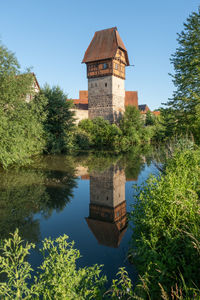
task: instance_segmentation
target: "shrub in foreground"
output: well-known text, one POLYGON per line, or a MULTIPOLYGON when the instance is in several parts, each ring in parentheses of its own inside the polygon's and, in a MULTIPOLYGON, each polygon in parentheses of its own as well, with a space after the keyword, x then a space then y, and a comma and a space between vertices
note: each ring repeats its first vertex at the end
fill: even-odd
POLYGON ((26 258, 30 250, 36 246, 33 244, 23 243, 17 230, 10 239, 6 239, 1 247, 0 265, 1 267, 0 272, 4 276, 4 281, 0 282, 0 298, 5 299, 75 299, 79 300, 84 299, 120 299, 127 299, 127 296, 132 297, 132 286, 131 281, 128 277, 127 273, 122 267, 119 271, 117 275, 119 279, 114 280, 110 289, 106 292, 105 285, 107 281, 106 276, 100 275, 102 266, 95 265, 91 267, 79 268, 76 267, 76 262, 80 255, 79 251, 74 248, 74 242, 69 242, 66 234, 54 240, 50 239, 45 239, 41 251, 43 255, 43 261, 36 276, 32 277, 31 273, 33 270, 26 258))

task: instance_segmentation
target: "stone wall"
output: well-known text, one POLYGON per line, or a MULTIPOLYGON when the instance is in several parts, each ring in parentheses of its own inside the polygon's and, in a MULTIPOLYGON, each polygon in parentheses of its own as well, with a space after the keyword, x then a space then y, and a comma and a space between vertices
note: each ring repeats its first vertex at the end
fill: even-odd
POLYGON ((112 166, 111 168, 101 173, 99 173, 93 172, 90 176, 90 204, 94 204, 107 207, 114 208, 120 204, 125 201, 125 174, 123 169, 122 171, 119 167, 115 166, 112 166))
POLYGON ((89 118, 92 119, 96 117, 101 116, 105 119, 110 121, 112 123, 117 121, 122 115, 124 111, 125 92, 124 85, 124 80, 115 76, 104 76, 106 77, 90 78, 88 80, 88 102, 89 118))
POLYGON ((77 126, 79 122, 84 119, 88 119, 88 110, 74 109, 73 110, 75 113, 75 117, 76 121, 75 123, 77 126))

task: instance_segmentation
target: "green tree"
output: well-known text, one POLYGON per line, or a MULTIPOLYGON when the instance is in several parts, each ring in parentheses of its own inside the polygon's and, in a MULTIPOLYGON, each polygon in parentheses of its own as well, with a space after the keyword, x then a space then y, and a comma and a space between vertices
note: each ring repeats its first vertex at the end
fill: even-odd
POLYGON ((146 115, 145 124, 147 126, 155 125, 155 117, 152 113, 151 111, 147 111, 146 115))
POLYGON ((105 120, 101 117, 97 117, 92 120, 86 119, 88 120, 82 120, 79 124, 79 128, 89 134, 90 138, 90 145, 99 149, 103 149, 116 150, 119 148, 119 142, 118 141, 122 134, 122 133, 119 127, 115 124, 110 124, 108 120, 105 120))
MULTIPOLYGON (((41 153, 45 146, 44 134, 42 122, 46 117, 38 107, 37 111, 34 103, 26 103, 26 96, 31 94, 33 94, 33 75, 28 71, 25 73, 21 73, 19 64, 15 56, 7 48, 0 44, 0 141, 1 139, 0 148, 0 165, 5 168, 12 164, 24 164, 28 162, 31 156, 41 153)), ((44 99, 40 99, 42 103, 44 99)))
POLYGON ((74 123, 74 113, 71 109, 73 104, 69 101, 66 101, 67 97, 61 89, 61 88, 57 86, 51 87, 45 84, 45 87, 41 90, 41 94, 47 98, 48 102, 46 108, 47 118, 44 124, 45 128, 46 137, 47 143, 47 153, 59 153, 68 151, 72 147, 73 135, 73 130, 75 126, 74 123))
POLYGON ((186 23, 184 23, 184 30, 179 34, 177 39, 179 46, 176 51, 172 56, 171 61, 174 67, 174 75, 172 75, 174 86, 175 84, 176 89, 173 94, 173 97, 167 103, 168 106, 172 108, 177 123, 177 132, 192 132, 195 136, 199 130, 200 126, 199 119, 200 91, 200 6, 197 11, 192 13, 188 18, 186 23))
POLYGON ((144 123, 142 119, 139 111, 136 107, 132 106, 128 106, 126 109, 126 110, 120 123, 120 127, 123 133, 123 135, 127 137, 129 142, 130 146, 137 144, 140 144, 142 136, 144 132, 144 123))

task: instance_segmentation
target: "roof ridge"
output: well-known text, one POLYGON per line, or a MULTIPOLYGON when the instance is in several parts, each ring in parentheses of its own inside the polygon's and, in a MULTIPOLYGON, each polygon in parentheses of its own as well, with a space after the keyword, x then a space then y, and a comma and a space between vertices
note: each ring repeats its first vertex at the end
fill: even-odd
POLYGON ((96 31, 94 32, 96 33, 101 31, 112 30, 110 29, 117 30, 117 29, 116 25, 115 27, 111 27, 109 28, 96 31))
POLYGON ((94 61, 107 59, 114 58, 116 54, 118 48, 122 49, 125 53, 126 61, 126 65, 129 65, 129 63, 127 51, 125 46, 118 32, 117 27, 113 27, 107 29, 96 31, 86 51, 85 52, 84 57, 82 61, 82 63, 86 63, 94 61))

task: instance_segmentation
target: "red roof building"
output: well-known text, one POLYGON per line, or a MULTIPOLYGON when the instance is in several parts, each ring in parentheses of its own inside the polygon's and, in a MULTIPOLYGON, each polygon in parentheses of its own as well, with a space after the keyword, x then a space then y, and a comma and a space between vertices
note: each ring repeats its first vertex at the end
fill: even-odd
MULTIPOLYGON (((136 91, 125 91, 125 106, 132 105, 130 106, 134 106, 138 108, 138 92, 136 91)), ((72 99, 72 100, 78 110, 80 104, 86 105, 88 105, 88 91, 86 90, 80 90, 79 93, 79 99, 72 99)))

